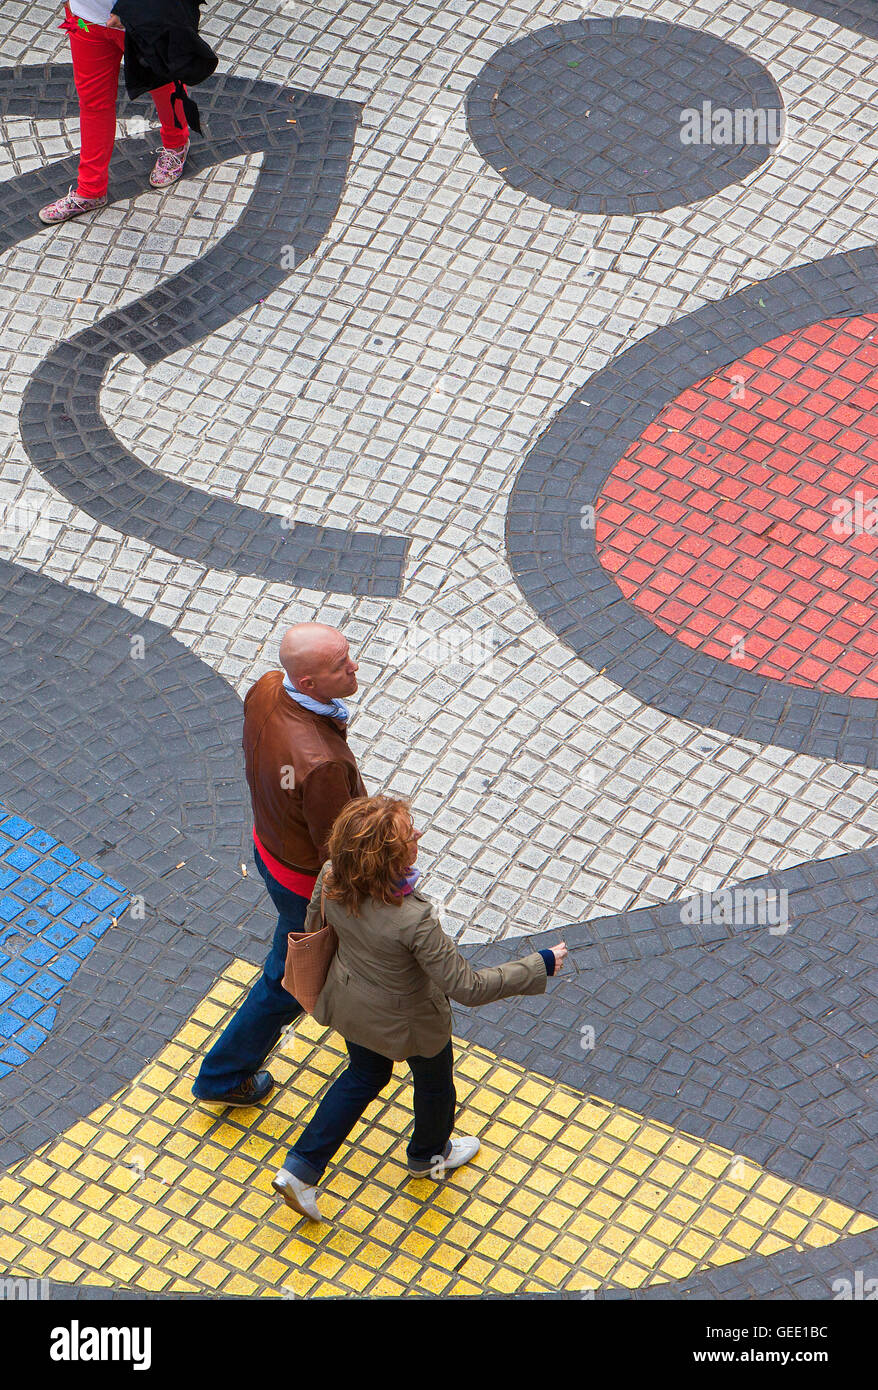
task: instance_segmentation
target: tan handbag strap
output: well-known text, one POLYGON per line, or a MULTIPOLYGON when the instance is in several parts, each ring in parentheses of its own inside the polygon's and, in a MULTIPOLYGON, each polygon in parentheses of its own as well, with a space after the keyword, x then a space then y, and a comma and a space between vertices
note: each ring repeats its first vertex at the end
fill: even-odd
POLYGON ((325 896, 326 892, 325 877, 325 873, 321 888, 321 898, 320 902, 321 920, 321 925, 324 929, 327 926, 325 914, 325 896))

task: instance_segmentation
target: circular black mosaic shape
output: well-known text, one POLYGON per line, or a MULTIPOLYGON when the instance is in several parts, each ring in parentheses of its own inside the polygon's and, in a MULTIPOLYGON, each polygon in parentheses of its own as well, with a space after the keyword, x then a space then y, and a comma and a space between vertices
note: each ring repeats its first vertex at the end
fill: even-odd
POLYGON ((579 20, 543 28, 497 51, 470 89, 467 100, 468 131, 480 152, 511 186, 557 207, 584 213, 639 214, 671 208, 703 198, 745 178, 770 156, 782 131, 783 100, 768 72, 748 55, 716 37, 675 24, 629 19, 579 20))

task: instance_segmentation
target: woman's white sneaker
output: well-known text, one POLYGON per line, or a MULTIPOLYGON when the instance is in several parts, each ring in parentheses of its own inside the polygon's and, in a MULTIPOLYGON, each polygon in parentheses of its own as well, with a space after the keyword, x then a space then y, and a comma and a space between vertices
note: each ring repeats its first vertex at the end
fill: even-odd
POLYGON ((430 1178, 441 1181, 447 1171, 457 1168, 472 1160, 480 1149, 480 1142, 477 1138, 469 1136, 461 1136, 451 1140, 449 1153, 444 1157, 436 1156, 430 1165, 414 1166, 409 1161, 408 1170, 413 1176, 430 1178))
POLYGON ((280 1194, 287 1205, 300 1214, 315 1222, 321 1222, 323 1218, 317 1202, 318 1189, 305 1183, 285 1168, 280 1168, 272 1182, 273 1189, 280 1194))

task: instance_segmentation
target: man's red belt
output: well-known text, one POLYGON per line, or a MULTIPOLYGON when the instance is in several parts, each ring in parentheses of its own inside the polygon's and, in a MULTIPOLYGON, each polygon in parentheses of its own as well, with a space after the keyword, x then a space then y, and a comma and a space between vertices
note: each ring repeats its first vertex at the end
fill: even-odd
POLYGON ((270 874, 284 887, 300 896, 310 899, 318 876, 299 872, 283 864, 271 855, 261 842, 254 826, 253 831, 253 840, 259 854, 270 874))

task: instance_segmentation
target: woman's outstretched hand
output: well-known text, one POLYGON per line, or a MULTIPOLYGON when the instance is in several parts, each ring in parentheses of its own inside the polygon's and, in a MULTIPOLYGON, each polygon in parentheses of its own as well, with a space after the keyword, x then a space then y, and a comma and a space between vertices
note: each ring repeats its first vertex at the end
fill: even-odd
POLYGON ((111 13, 107 20, 106 27, 116 29, 123 29, 123 25, 120 19, 116 15, 111 13))
POLYGON ((559 973, 568 954, 568 948, 564 942, 560 942, 559 944, 551 949, 555 958, 555 964, 554 975, 559 973))

